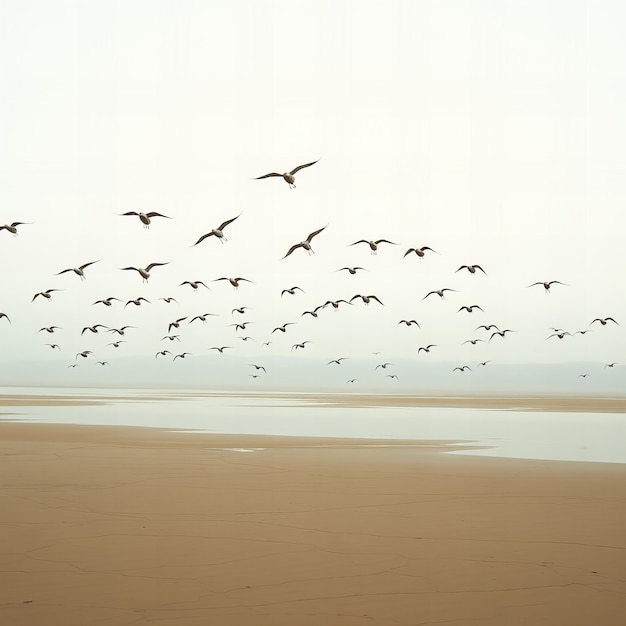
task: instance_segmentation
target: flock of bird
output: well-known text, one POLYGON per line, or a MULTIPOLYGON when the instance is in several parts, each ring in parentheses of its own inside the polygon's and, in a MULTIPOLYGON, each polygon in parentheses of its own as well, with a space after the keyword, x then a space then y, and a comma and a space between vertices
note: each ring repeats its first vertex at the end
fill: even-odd
MULTIPOLYGON (((221 327, 234 329, 229 339, 205 346, 200 351, 221 355, 228 351, 236 352, 240 343, 256 342, 261 350, 270 351, 275 337, 293 335, 290 352, 305 350, 312 342, 294 334, 294 328, 309 318, 317 319, 325 311, 336 311, 357 305, 382 307, 386 304, 378 295, 360 290, 352 296, 310 304, 299 313, 302 320, 278 323, 262 337, 257 333, 248 334, 256 321, 244 318, 253 307, 245 305, 237 306, 228 311, 229 322, 221 327)), ((115 326, 98 323, 83 325, 79 330, 79 337, 99 335, 112 339, 99 347, 89 346, 70 355, 71 362, 64 366, 72 370, 88 362, 100 366, 112 366, 112 355, 125 344, 131 344, 134 324, 115 326)), ((196 310, 185 315, 175 314, 160 338, 155 336, 154 351, 150 356, 157 360, 182 361, 199 353, 198 347, 184 345, 184 329, 190 325, 206 325, 210 319, 221 317, 219 313, 196 310), (163 348, 163 341, 170 349, 163 348)), ((469 338, 461 343, 474 346, 503 340, 517 329, 502 328, 494 324, 480 324, 474 329, 482 335, 469 338)), ((545 339, 561 341, 578 334, 584 335, 596 327, 619 326, 618 320, 610 316, 591 319, 587 328, 569 331, 553 327, 545 339)), ((90 306, 109 308, 118 307, 124 310, 153 304, 148 298, 141 296, 129 299, 107 296, 93 301, 90 306)), ((162 267, 170 265, 171 260, 159 260, 140 267, 128 265, 117 269, 126 272, 136 272, 144 285, 157 280, 162 267)), ((198 237, 190 247, 197 246, 212 238, 224 245, 229 241, 226 234, 233 223, 242 217, 241 211, 198 237)), ((281 261, 295 254, 315 254, 312 243, 330 226, 325 224, 288 248, 281 261)), ((126 211, 118 216, 137 218, 145 230, 150 229, 155 219, 171 220, 175 218, 155 211, 126 211)), ((383 248, 401 245, 388 239, 361 239, 345 243, 347 247, 361 246, 375 256, 383 248)), ((103 259, 96 259, 54 272, 52 276, 74 275, 84 282, 92 270, 103 259)), ((281 177, 291 189, 295 188, 295 176, 299 172, 318 163, 314 160, 284 173, 270 172, 254 180, 281 177)), ((65 288, 53 287, 34 293, 30 301, 33 306, 40 300, 52 302, 65 288)), ((441 253, 429 246, 403 248, 402 259, 414 254, 420 259, 441 253)), ((219 276, 210 282, 227 283, 236 291, 245 284, 255 282, 243 276, 219 276)), ((395 367, 393 362, 372 362, 372 369, 392 381, 400 380, 399 373, 386 373, 387 369, 395 367)), ((249 377, 258 381, 271 374, 266 366, 255 362, 247 364, 249 377)), ((290 285, 280 290, 280 298, 304 298, 307 292, 301 285, 290 285)), ((554 286, 569 287, 560 280, 535 281, 524 286, 528 288, 541 287, 546 294, 551 294, 554 286)), ((461 264, 454 273, 466 272, 471 276, 488 276, 488 272, 480 264, 461 264)), ((176 287, 202 292, 211 290, 203 280, 181 280, 176 287)), ((473 365, 461 363, 450 370, 463 375, 488 365, 493 360, 487 359, 473 365)), ((319 364, 348 371, 350 357, 342 355, 319 364)), ((444 301, 447 293, 457 293, 458 289, 444 287, 426 292, 420 300, 426 300, 434 296, 444 301)), ((53 323, 35 330, 34 335, 62 335, 63 328, 53 323)), ((15 221, 0 227, 0 232, 6 231, 15 237, 28 222, 15 221)), ((455 311, 460 314, 485 313, 481 305, 472 303, 461 306, 455 311)), ((365 267, 347 265, 334 270, 351 276, 368 271, 365 267)), ((415 358, 430 354, 439 344, 429 343, 415 347, 415 358)), ((396 325, 422 329, 417 319, 399 319, 396 325)), ((165 305, 176 307, 179 299, 169 295, 157 298, 165 305)), ((63 340, 43 344, 48 349, 63 352, 63 340)), ((12 324, 8 307, 0 312, 0 320, 12 324)), ((343 376, 347 384, 359 383, 358 378, 343 376)), ((613 369, 619 362, 609 362, 603 367, 613 369)), ((579 378, 588 378, 589 372, 580 372, 579 378)), ((205 303, 202 308, 211 308, 205 303)))

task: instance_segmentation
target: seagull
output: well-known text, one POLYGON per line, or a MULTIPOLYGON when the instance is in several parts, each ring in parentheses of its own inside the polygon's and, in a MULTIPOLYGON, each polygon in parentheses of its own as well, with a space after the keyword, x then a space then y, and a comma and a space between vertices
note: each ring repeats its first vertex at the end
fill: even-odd
POLYGON ((263 370, 266 374, 266 368, 262 366, 255 364, 248 364, 248 365, 253 367, 257 370, 263 370))
POLYGON ((154 267, 161 266, 169 264, 169 262, 161 263, 155 263, 157 262, 149 264, 146 268, 137 268, 132 266, 121 268, 119 269, 124 270, 133 270, 138 272, 142 278, 142 282, 146 282, 147 283, 150 277, 150 272, 154 267))
POLYGON ((589 374, 581 374, 577 377, 581 378, 585 378, 589 376, 589 374))
POLYGON ((78 364, 72 364, 67 366, 69 367, 67 368, 77 368, 78 366, 78 364))
POLYGON ((422 299, 422 300, 433 294, 434 294, 438 295, 441 299, 444 299, 444 294, 447 290, 448 291, 456 292, 457 290, 452 289, 448 288, 443 288, 443 289, 431 291, 425 295, 422 299))
POLYGON ((102 304, 108 307, 112 306, 114 300, 115 301, 122 301, 114 297, 109 297, 101 300, 96 301, 91 305, 102 304))
POLYGON ((484 312, 484 310, 478 305, 472 305, 468 306, 463 306, 459 308, 457 312, 459 312, 465 309, 468 313, 472 313, 475 309, 477 309, 484 312))
POLYGON ((235 217, 221 223, 217 228, 213 229, 209 232, 201 236, 198 240, 192 247, 197 245, 203 241, 207 238, 211 236, 215 236, 222 244, 228 239, 224 236, 223 231, 225 228, 239 217, 239 215, 235 217))
POLYGON ((422 347, 421 346, 418 350, 418 354, 422 351, 429 353, 432 347, 437 347, 437 344, 429 344, 429 345, 422 347))
POLYGON ((484 340, 478 338, 476 339, 472 339, 464 341, 463 344, 470 343, 470 344, 475 345, 479 342, 484 342, 484 340))
POLYGON ((6 318, 9 323, 11 323, 10 319, 6 313, 0 312, 0 319, 5 318, 6 318))
POLYGON ((87 331, 89 331, 92 333, 98 333, 98 329, 101 328, 108 328, 104 325, 100 324, 96 324, 92 326, 87 326, 82 329, 81 336, 87 331))
POLYGON ((275 328, 271 331, 271 335, 272 334, 277 331, 284 333, 286 332, 286 328, 288 325, 292 325, 295 323, 286 323, 281 326, 275 328))
POLYGON ((43 327, 36 332, 40 332, 44 331, 51 334, 55 332, 55 330, 62 330, 62 328, 55 326, 52 326, 48 327, 43 327))
POLYGON ((482 328, 488 331, 495 328, 495 329, 499 331, 499 328, 495 325, 492 324, 488 325, 482 325, 478 326, 475 330, 478 330, 482 328))
POLYGON ((350 379, 346 382, 349 383, 354 383, 358 381, 358 379, 350 379))
POLYGON ((242 306, 244 307, 240 307, 232 309, 231 314, 232 315, 234 315, 234 313, 244 314, 246 310, 247 310, 251 307, 242 306))
POLYGON ((134 330, 135 326, 126 325, 122 327, 118 329, 119 328, 111 328, 106 331, 108 332, 115 333, 121 336, 125 335, 125 333, 126 329, 133 328, 134 330))
POLYGON ((352 267, 343 267, 336 271, 347 271, 352 275, 356 274, 358 270, 367 271, 365 268, 359 266, 356 266, 352 267))
POLYGON ((125 308, 130 304, 132 304, 136 306, 140 306, 143 302, 150 303, 150 301, 143 297, 139 297, 139 298, 132 300, 127 301, 124 307, 125 308))
POLYGON ((177 357, 178 358, 184 359, 187 355, 191 355, 193 353, 183 352, 183 353, 175 355, 173 358, 174 361, 177 357))
POLYGON ((258 180, 263 179, 271 177, 282 177, 288 184, 290 189, 295 188, 295 174, 302 169, 313 165, 319 161, 319 159, 316 161, 302 165, 297 166, 289 172, 281 173, 283 174, 272 172, 254 179, 258 180))
POLYGON ((80 352, 79 351, 76 355, 75 359, 77 359, 79 356, 83 358, 87 358, 89 355, 93 354, 92 351, 88 350, 80 352))
POLYGON ((476 365, 478 366, 486 366, 487 363, 491 362, 491 360, 488 360, 481 362, 476 365))
POLYGON ((209 316, 216 316, 216 314, 208 313, 203 313, 205 314, 198 315, 193 317, 188 323, 189 324, 190 324, 196 320, 200 320, 202 323, 206 323, 206 318, 209 316))
POLYGON ((61 291, 58 289, 49 289, 47 290, 42 292, 36 293, 33 297, 31 301, 32 302, 39 296, 40 296, 50 301, 52 297, 52 293, 57 291, 61 291))
POLYGON ((157 356, 165 356, 169 354, 171 354, 171 352, 167 350, 161 350, 163 351, 158 351, 155 355, 155 359, 159 357, 157 356))
POLYGON ((281 297, 286 293, 290 295, 295 295, 295 291, 298 290, 304 293, 306 293, 300 287, 296 286, 293 287, 288 289, 283 289, 281 292, 281 297))
POLYGON ((221 354, 223 354, 223 351, 226 349, 232 349, 232 347, 228 346, 223 346, 219 347, 212 347, 208 349, 211 350, 216 350, 221 354))
POLYGON ((250 282, 254 282, 250 280, 245 278, 239 277, 230 278, 226 277, 220 277, 222 278, 214 279, 213 283, 214 282, 225 280, 229 281, 230 284, 236 289, 238 288, 241 281, 250 282))
POLYGON ((374 241, 362 239, 348 245, 352 246, 356 245, 360 243, 364 243, 368 245, 371 251, 371 255, 376 255, 378 248, 379 244, 383 243, 387 243, 393 245, 397 245, 397 244, 388 240, 384 239, 379 239, 374 241))
POLYGON ((394 366, 395 364, 388 362, 384 362, 386 363, 378 364, 375 368, 375 370, 379 368, 386 369, 387 366, 394 366))
POLYGON ((489 340, 490 341, 496 335, 504 338, 507 332, 517 332, 509 329, 504 329, 506 330, 494 332, 491 336, 489 340))
POLYGON ((397 375, 393 374, 388 374, 385 376, 391 378, 389 379, 394 379, 399 381, 399 379, 397 375))
POLYGON ((608 367, 611 368, 612 368, 619 363, 615 362, 612 362, 612 363, 605 364, 604 368, 608 367))
POLYGON ((158 299, 161 300, 162 300, 168 304, 174 302, 178 304, 178 302, 175 298, 171 297, 162 297, 158 299))
POLYGON ((411 253, 415 253, 419 258, 423 258, 425 256, 425 252, 427 251, 431 251, 437 254, 440 254, 428 246, 424 246, 420 248, 410 248, 404 253, 403 258, 407 256, 411 253))
MULTIPOLYGON (((340 300, 333 301, 329 300, 323 305, 321 305, 322 308, 327 307, 325 306, 331 305, 335 311, 338 310, 339 306, 340 303, 344 303, 353 306, 352 303, 347 301, 343 299, 338 299, 340 300)), ((321 307, 317 307, 316 310, 319 308, 321 307)))
POLYGON ((304 349, 306 344, 312 342, 307 340, 301 343, 297 343, 292 346, 292 351, 295 349, 304 349))
POLYGON ((106 346, 112 346, 115 348, 119 348, 120 344, 126 342, 123 340, 120 340, 106 344, 106 346))
POLYGON ((98 361, 95 363, 103 366, 108 365, 110 364, 106 361, 98 361))
POLYGON ((56 274, 57 275, 63 274, 69 272, 73 272, 78 275, 81 280, 85 280, 84 270, 88 267, 98 262, 98 261, 89 262, 75 268, 69 268, 61 271, 56 274))
POLYGON ((317 312, 320 309, 324 308, 325 305, 319 305, 313 310, 309 310, 305 311, 300 315, 302 316, 306 315, 310 315, 315 318, 318 318, 319 316, 317 312))
POLYGON ((357 295, 353 296, 350 300, 350 304, 353 300, 361 298, 360 299, 367 305, 369 304, 371 300, 376 300, 379 304, 383 305, 382 301, 376 296, 374 295, 364 296, 366 295, 355 294, 357 295))
POLYGON ((180 340, 179 335, 167 335, 163 337, 162 337, 161 341, 167 339, 171 341, 172 341, 176 340, 180 342, 180 340))
POLYGON ((178 286, 189 285, 192 289, 196 290, 198 289, 201 284, 205 288, 209 289, 207 285, 204 282, 200 281, 184 281, 178 286))
POLYGON ((178 318, 178 319, 174 321, 169 323, 168 328, 168 333, 170 332, 172 328, 176 328, 177 330, 180 326, 180 323, 185 320, 187 319, 187 315, 186 317, 178 318))
POLYGON ((592 324, 597 321, 598 323, 599 321, 602 326, 606 326, 608 321, 611 321, 616 324, 619 325, 614 318, 610 317, 605 317, 607 318, 596 318, 590 323, 592 324))
POLYGON ((527 288, 530 287, 537 285, 541 285, 544 287, 545 293, 549 293, 551 285, 554 284, 560 284, 566 286, 568 286, 567 285, 559 281, 555 280, 554 281, 544 282, 539 281, 527 286, 527 288))
POLYGON ((241 330, 245 330, 247 325, 248 325, 254 322, 248 321, 245 322, 229 324, 229 326, 234 326, 236 331, 241 330))
POLYGON ((327 365, 334 364, 340 365, 342 360, 346 360, 348 358, 346 357, 339 357, 341 358, 334 359, 328 362, 327 365))
POLYGON ((486 275, 486 273, 483 268, 479 265, 474 264, 476 265, 463 265, 458 268, 455 272, 455 273, 460 271, 463 269, 467 269, 469 273, 474 274, 475 274, 477 269, 481 271, 486 275))
POLYGON ((256 374, 249 374, 248 376, 253 378, 255 379, 259 379, 260 377, 260 375, 256 374))
POLYGON ((465 365, 460 367, 456 367, 451 371, 455 371, 458 370, 462 372, 464 372, 468 370, 471 371, 471 368, 467 365, 465 365))
POLYGON ((44 345, 46 345, 50 347, 52 349, 57 349, 61 350, 60 346, 57 344, 50 344, 48 343, 44 345))
POLYGON ((578 334, 584 335, 585 334, 589 332, 592 332, 592 330, 588 329, 584 330, 578 330, 573 333, 573 335, 578 334))
POLYGON ((558 339, 563 339, 565 335, 572 336, 571 333, 564 331, 565 332, 560 332, 554 333, 547 337, 546 339, 548 339, 552 337, 558 337, 558 339))
POLYGON ((314 253, 310 245, 313 238, 324 230, 326 226, 310 233, 307 238, 299 243, 292 246, 285 255, 283 259, 287 257, 291 254, 297 249, 301 247, 307 251, 309 255, 314 253))
POLYGON ((419 328, 421 328, 418 322, 414 319, 409 320, 403 319, 398 322, 398 324, 402 324, 404 323, 407 327, 412 325, 416 325, 419 328))
POLYGON ((239 337, 237 338, 245 342, 250 340, 254 341, 254 339, 250 336, 245 336, 243 337, 239 337))
POLYGON ((131 211, 124 213, 118 215, 123 216, 138 216, 140 220, 144 226, 144 229, 149 229, 151 222, 151 218, 158 217, 162 217, 168 219, 174 219, 172 218, 154 211, 146 213, 131 211))
POLYGON ((12 222, 11 224, 7 224, 0 226, 0 231, 3 230, 8 230, 11 234, 16 235, 17 235, 17 227, 21 225, 27 224, 31 224, 33 223, 28 223, 16 221, 17 222, 12 222))

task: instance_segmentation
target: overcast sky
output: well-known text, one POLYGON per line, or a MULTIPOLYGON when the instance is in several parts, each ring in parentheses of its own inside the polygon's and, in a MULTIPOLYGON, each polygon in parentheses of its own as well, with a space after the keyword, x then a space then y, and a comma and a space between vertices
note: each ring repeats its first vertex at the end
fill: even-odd
POLYGON ((128 0, 80 2, 0 1, 0 225, 21 221, 17 235, 0 230, 0 308, 11 320, 0 319, 0 361, 7 372, 14 360, 45 360, 61 370, 78 361, 82 369, 105 359, 113 369, 119 357, 143 355, 154 363, 156 351, 168 348, 167 365, 192 364, 195 357, 221 358, 212 346, 232 346, 230 352, 261 363, 263 355, 318 358, 411 358, 464 364, 581 361, 626 362, 625 236, 626 90, 621 64, 626 55, 626 6, 621 1, 327 1, 167 2, 128 0), (358 295, 375 295, 383 302, 319 309, 317 319, 303 313, 329 301, 358 295), (295 190, 280 178, 253 179, 320 160, 297 174, 295 190), (233 216, 223 244, 212 236, 193 248, 199 237, 233 216), (173 219, 155 218, 149 230, 126 211, 156 211, 173 219), (314 255, 300 248, 283 260, 290 247, 324 226, 312 243, 314 255), (81 329, 92 324, 133 327, 122 337, 102 329, 96 334, 81 329), (148 284, 126 266, 144 267, 153 262, 169 263, 153 270, 148 284), (382 244, 376 255, 357 241, 385 238, 398 245, 382 244), (503 338, 475 328, 483 323, 514 330, 503 338), (170 322, 183 317, 176 341, 163 340, 170 322), (552 327, 592 332, 548 339, 552 327), (93 261, 82 280, 72 272, 56 273, 93 261), (436 250, 421 258, 404 252, 424 245, 436 250), (110 296, 121 299, 109 308, 91 303, 110 296), (220 277, 249 278, 236 289, 220 277), (486 271, 473 274, 457 268, 475 263, 486 271), (208 285, 195 291, 180 282, 200 280, 208 285), (603 325, 591 320, 609 316, 621 324, 603 325), (55 288, 51 302, 33 294, 55 288), (557 280, 548 293, 534 282, 557 280), (444 300, 428 291, 451 287, 444 300), (152 303, 123 306, 141 295, 152 303), (459 307, 477 304, 485 310, 468 313, 459 307), (364 267, 356 275, 338 269, 346 266, 364 267), (398 323, 401 319, 417 319, 421 328, 398 323), (53 334, 38 330, 51 324, 62 328, 53 334), (205 325, 191 317, 212 312, 205 325), (75 358, 83 349, 94 352, 88 359, 75 358), (245 331, 228 325, 250 320, 245 331), (295 286, 304 290, 281 296, 281 291, 295 286), (238 306, 250 307, 243 315, 230 313, 238 306), (289 321, 286 333, 271 331, 289 321), (436 343, 428 355, 418 348, 436 343))

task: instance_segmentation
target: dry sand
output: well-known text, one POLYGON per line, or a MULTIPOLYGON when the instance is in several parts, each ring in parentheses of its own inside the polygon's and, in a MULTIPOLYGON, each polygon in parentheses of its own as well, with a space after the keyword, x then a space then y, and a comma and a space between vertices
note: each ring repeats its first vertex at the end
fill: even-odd
POLYGON ((361 447, 360 442, 238 436, 193 435, 146 429, 0 423, 0 624, 11 626, 126 626, 148 624, 163 626, 383 626, 441 624, 496 626, 622 625, 626 619, 626 465, 508 460, 450 455, 434 444, 361 447), (249 454, 226 448, 265 448, 249 454))

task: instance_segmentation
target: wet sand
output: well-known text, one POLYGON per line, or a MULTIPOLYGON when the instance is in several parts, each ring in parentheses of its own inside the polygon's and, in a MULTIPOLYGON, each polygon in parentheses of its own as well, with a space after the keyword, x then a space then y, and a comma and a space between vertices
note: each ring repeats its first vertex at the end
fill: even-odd
POLYGON ((148 624, 163 626, 318 626, 379 626, 453 623, 476 626, 621 624, 626 614, 626 465, 509 460, 450 455, 444 443, 376 442, 171 433, 154 429, 5 423, 0 425, 0 623, 15 626, 122 626, 148 624))

